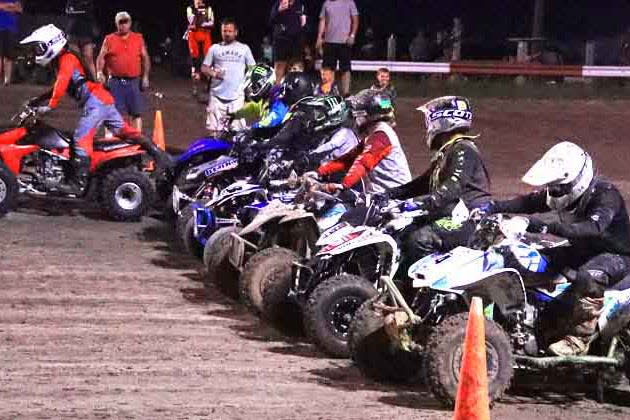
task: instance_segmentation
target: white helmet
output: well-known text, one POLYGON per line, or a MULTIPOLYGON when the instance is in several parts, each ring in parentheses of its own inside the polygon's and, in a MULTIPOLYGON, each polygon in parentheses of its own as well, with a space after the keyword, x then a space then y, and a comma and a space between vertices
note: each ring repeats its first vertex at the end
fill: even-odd
POLYGON ((63 31, 54 25, 50 24, 37 29, 27 37, 20 41, 20 44, 25 45, 32 45, 34 49, 36 63, 41 66, 46 66, 55 58, 59 55, 67 43, 67 39, 63 31))
POLYGON ((547 190, 547 205, 553 210, 564 210, 573 204, 587 191, 594 177, 594 170, 592 160, 588 153, 574 143, 564 141, 557 144, 547 151, 541 159, 532 166, 522 179, 526 183, 533 186, 545 186, 547 190))
POLYGON ((425 114, 426 141, 428 148, 433 149, 433 141, 438 134, 452 132, 457 130, 466 131, 471 127, 473 115, 468 99, 462 97, 452 96, 444 96, 432 100, 417 108, 417 109, 425 114))

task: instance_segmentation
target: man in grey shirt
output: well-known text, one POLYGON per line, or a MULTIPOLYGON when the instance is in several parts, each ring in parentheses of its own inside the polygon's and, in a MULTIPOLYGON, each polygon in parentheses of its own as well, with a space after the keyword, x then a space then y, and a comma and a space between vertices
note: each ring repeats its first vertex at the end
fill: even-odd
MULTIPOLYGON (((211 133, 216 134, 225 129, 224 124, 228 113, 234 113, 244 106, 244 94, 242 86, 248 66, 254 66, 255 62, 250 48, 246 45, 237 41, 238 27, 233 19, 225 19, 221 25, 222 43, 212 45, 205 58, 201 70, 203 74, 212 79, 208 104, 206 126, 211 133)), ((245 124, 243 120, 233 122, 233 128, 243 128, 245 124)))
POLYGON ((354 44, 359 25, 359 14, 354 0, 326 0, 323 5, 320 15, 319 28, 316 46, 323 58, 323 67, 329 67, 336 69, 338 63, 339 67, 342 95, 347 96, 350 90, 351 74, 350 76, 351 64, 351 57, 352 47, 354 44))

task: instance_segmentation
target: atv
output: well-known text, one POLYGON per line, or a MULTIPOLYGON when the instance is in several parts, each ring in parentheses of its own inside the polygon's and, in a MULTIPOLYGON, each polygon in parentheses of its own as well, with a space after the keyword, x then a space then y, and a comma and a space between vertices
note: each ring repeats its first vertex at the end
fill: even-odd
POLYGON ((487 363, 490 402, 500 399, 513 380, 514 368, 554 373, 565 369, 595 374, 599 399, 603 397, 603 390, 606 380, 617 373, 630 374, 630 290, 606 290, 604 308, 599 319, 599 330, 592 338, 588 355, 567 357, 551 356, 546 350, 551 332, 546 328, 556 308, 570 308, 567 291, 574 273, 570 269, 559 273, 551 270, 544 249, 567 245, 568 241, 557 238, 526 234, 528 220, 521 217, 508 218, 501 215, 485 216, 479 223, 469 247, 459 247, 447 253, 427 256, 411 266, 408 273, 413 289, 405 293, 387 275, 381 278, 382 291, 376 297, 362 305, 351 325, 349 344, 353 360, 365 374, 376 379, 405 380, 420 373, 437 399, 447 407, 454 407, 469 305, 474 296, 482 297, 484 303, 487 363))
POLYGON ((18 195, 23 193, 35 196, 64 197, 83 199, 95 197, 105 212, 114 220, 123 221, 137 220, 145 214, 153 200, 154 188, 148 172, 151 160, 141 146, 128 143, 117 139, 95 140, 94 143, 88 182, 80 187, 71 182, 70 151, 71 136, 48 125, 39 118, 34 108, 26 105, 13 119, 17 126, 0 133, 0 215, 7 213, 15 207, 18 195))

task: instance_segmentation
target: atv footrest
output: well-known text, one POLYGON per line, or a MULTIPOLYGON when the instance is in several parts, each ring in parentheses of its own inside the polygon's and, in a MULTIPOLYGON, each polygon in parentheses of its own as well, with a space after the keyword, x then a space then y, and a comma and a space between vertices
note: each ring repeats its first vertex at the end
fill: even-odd
POLYGON ((546 357, 535 357, 519 355, 515 355, 515 360, 517 364, 528 367, 541 369, 556 368, 556 367, 581 365, 594 366, 598 365, 603 366, 619 367, 623 364, 621 361, 613 358, 597 356, 568 356, 546 357))

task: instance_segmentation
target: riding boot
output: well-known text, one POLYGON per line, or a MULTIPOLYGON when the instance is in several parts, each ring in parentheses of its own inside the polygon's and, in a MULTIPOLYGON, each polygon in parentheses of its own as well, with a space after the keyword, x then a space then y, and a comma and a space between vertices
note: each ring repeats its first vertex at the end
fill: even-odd
POLYGON ((549 346, 549 352, 558 356, 573 356, 584 355, 588 352, 591 338, 596 332, 599 317, 603 309, 604 303, 604 298, 599 298, 583 297, 575 302, 572 313, 571 322, 572 328, 565 337, 549 346))
POLYGON ((153 142, 143 142, 143 147, 147 152, 155 161, 157 166, 155 170, 159 173, 161 173, 172 168, 176 165, 171 155, 157 147, 153 142))

